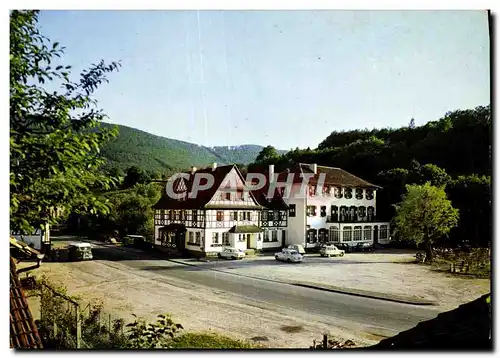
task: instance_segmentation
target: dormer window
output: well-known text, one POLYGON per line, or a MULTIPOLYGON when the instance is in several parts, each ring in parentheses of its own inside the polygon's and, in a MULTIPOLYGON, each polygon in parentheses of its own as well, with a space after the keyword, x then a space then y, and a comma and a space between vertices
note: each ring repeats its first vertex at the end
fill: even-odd
POLYGON ((374 198, 374 193, 373 189, 366 189, 366 193, 365 195, 367 196, 365 196, 367 200, 373 200, 374 198))
POLYGON ((335 187, 334 190, 334 194, 335 198, 341 198, 343 197, 342 188, 338 187, 335 187))
POLYGON ((363 199, 363 189, 357 188, 356 190, 355 188, 355 193, 356 199, 360 200, 363 199))
POLYGON ((350 188, 344 188, 344 197, 347 199, 351 199, 352 197, 352 189, 350 188))

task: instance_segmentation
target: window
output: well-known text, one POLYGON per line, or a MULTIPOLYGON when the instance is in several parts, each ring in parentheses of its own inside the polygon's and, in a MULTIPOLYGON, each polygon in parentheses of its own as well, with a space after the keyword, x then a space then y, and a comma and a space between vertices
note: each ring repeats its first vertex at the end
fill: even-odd
POLYGON ((354 229, 353 237, 353 241, 361 241, 362 239, 362 227, 360 226, 355 226, 354 229))
POLYGON ((367 213, 367 217, 368 221, 374 221, 375 219, 374 211, 374 207, 373 206, 369 206, 368 209, 367 213))
POLYGON ((230 245, 229 238, 229 233, 227 232, 223 233, 222 234, 222 244, 227 246, 230 245))
POLYGON ((335 198, 341 198, 343 197, 342 188, 338 187, 335 187, 334 190, 334 194, 335 198))
POLYGON ((342 241, 347 242, 351 241, 352 239, 352 230, 350 226, 348 226, 343 228, 343 236, 342 241))
POLYGON ((244 200, 245 199, 243 194, 243 190, 239 189, 238 189, 236 193, 237 199, 242 200, 244 200))
POLYGON ((263 218, 260 220, 265 221, 267 222, 268 220, 268 212, 266 211, 262 211, 262 213, 260 214, 262 214, 261 218, 263 218))
POLYGON ((328 233, 327 229, 323 228, 318 230, 318 241, 321 243, 323 243, 327 241, 326 238, 327 240, 328 233))
POLYGON ((369 241, 373 240, 372 239, 372 227, 370 226, 365 226, 364 229, 364 240, 369 241))
POLYGON ((180 220, 180 212, 179 210, 175 210, 175 220, 180 220))
POLYGON ((187 212, 186 210, 182 210, 181 213, 181 215, 180 220, 183 221, 187 219, 187 212))
POLYGON ((350 221, 355 221, 357 217, 356 218, 357 212, 357 207, 353 206, 352 205, 349 209, 349 214, 348 216, 350 221))
POLYGON ((169 210, 168 213, 168 220, 173 220, 174 217, 173 210, 169 210))
POLYGON ((372 200, 374 197, 374 193, 373 189, 366 189, 366 191, 365 196, 367 200, 372 200))
POLYGON ((237 211, 235 211, 231 213, 231 220, 237 221, 238 219, 238 215, 237 211))
POLYGON ((317 240, 317 230, 315 229, 308 229, 307 233, 306 242, 309 243, 315 243, 317 240))
POLYGON ((338 221, 338 206, 331 205, 331 221, 336 222, 338 221))
POLYGON ((250 212, 246 212, 246 220, 249 221, 251 220, 251 213, 250 212))
POLYGON ((188 243, 193 244, 195 243, 194 234, 194 232, 190 231, 188 235, 188 243))
POLYGON ((310 185, 309 188, 309 196, 315 196, 316 190, 316 186, 310 185))
POLYGON ((219 233, 215 232, 212 235, 212 243, 214 244, 218 244, 219 242, 219 233))
POLYGON ((330 238, 329 240, 333 242, 340 242, 340 233, 338 228, 336 227, 331 227, 330 230, 330 238))
POLYGON ((268 231, 264 231, 263 234, 263 242, 269 242, 269 233, 268 231))
POLYGON ((277 242, 278 240, 278 235, 276 234, 278 234, 276 230, 273 230, 272 233, 272 240, 273 242, 277 242))
POLYGON ((201 234, 200 232, 196 232, 195 235, 195 240, 196 244, 200 245, 201 243, 201 234))
POLYGON ((244 242, 245 240, 245 235, 243 234, 239 234, 238 237, 239 242, 244 242))
POLYGON ((316 216, 316 206, 307 206, 307 216, 316 216))
POLYGON ((223 221, 224 219, 224 212, 222 211, 217 211, 216 214, 216 220, 219 221, 223 221))
POLYGON ((347 221, 347 207, 345 206, 341 206, 340 209, 340 221, 345 222, 343 221, 347 221))
POLYGON ((197 210, 193 210, 192 213, 192 221, 195 222, 197 221, 198 217, 198 215, 197 210))
POLYGON ((322 191, 323 196, 327 196, 329 194, 330 188, 329 186, 323 186, 322 191))
POLYGON ((274 211, 273 214, 273 220, 275 221, 279 221, 280 217, 279 219, 279 211, 274 211))
POLYGON ((289 216, 291 217, 295 217, 296 215, 296 204, 290 204, 289 207, 289 216))
POLYGON ((321 206, 320 209, 320 215, 321 217, 325 217, 326 215, 326 206, 321 206))
POLYGON ((381 225, 380 228, 380 239, 383 240, 387 240, 388 238, 388 226, 386 225, 381 225))
POLYGON ((347 199, 351 199, 352 197, 352 189, 350 188, 344 188, 344 197, 347 199))
POLYGON ((366 207, 363 206, 359 206, 358 209, 358 219, 361 221, 366 221, 366 207))
POLYGON ((230 201, 231 199, 231 193, 227 192, 226 194, 225 192, 225 199, 230 201))
POLYGON ((240 212, 240 221, 244 221, 245 219, 245 214, 244 216, 245 213, 244 212, 240 212))
POLYGON ((355 193, 356 199, 360 200, 363 199, 363 189, 361 189, 357 188, 356 190, 355 188, 355 193))

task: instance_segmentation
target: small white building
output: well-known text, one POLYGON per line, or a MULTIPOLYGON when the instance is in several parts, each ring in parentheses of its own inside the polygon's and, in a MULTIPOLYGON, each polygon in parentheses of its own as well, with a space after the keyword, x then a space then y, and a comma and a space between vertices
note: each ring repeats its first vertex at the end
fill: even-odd
MULTIPOLYGON (((352 246, 362 242, 386 244, 389 242, 389 223, 378 221, 376 214, 376 191, 381 188, 339 168, 300 163, 277 176, 277 181, 282 183, 291 181, 289 196, 281 189, 285 201, 289 206, 288 229, 288 237, 287 244, 299 244, 307 248, 315 247, 324 242, 342 242, 352 246), (304 182, 304 175, 309 175, 309 180, 304 182)), ((274 171, 274 167, 270 167, 270 171, 274 171)))

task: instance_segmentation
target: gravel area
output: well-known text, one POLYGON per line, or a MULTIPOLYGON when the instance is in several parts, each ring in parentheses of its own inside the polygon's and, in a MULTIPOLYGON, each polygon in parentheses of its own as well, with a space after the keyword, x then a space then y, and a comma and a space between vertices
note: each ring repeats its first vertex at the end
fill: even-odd
MULTIPOLYGON (((132 269, 119 262, 97 261, 61 263, 46 263, 36 270, 36 276, 41 277, 43 273, 53 282, 67 286, 69 294, 78 295, 94 302, 103 302, 105 313, 111 313, 112 317, 123 318, 128 321, 132 320, 132 313, 151 321, 159 314, 170 313, 175 321, 183 324, 185 330, 195 332, 210 331, 222 334, 236 339, 257 340, 261 346, 273 348, 307 348, 325 332, 329 333, 334 339, 343 340, 352 339, 358 347, 374 344, 384 338, 363 331, 349 322, 339 322, 339 326, 346 327, 352 326, 349 330, 321 323, 323 317, 297 312, 291 313, 282 307, 272 306, 261 306, 247 300, 243 297, 211 289, 170 278, 160 278, 155 273, 132 269), (292 333, 286 328, 293 327, 292 333)), ((31 297, 30 302, 36 319, 38 308, 36 299, 31 297)), ((173 263, 155 261, 156 264, 168 265, 173 263)))
MULTIPOLYGON (((327 332, 338 340, 352 339, 358 346, 371 345, 384 338, 364 332, 362 327, 356 327, 350 322, 342 322, 336 327, 322 323, 322 317, 300 312, 292 314, 282 307, 261 306, 240 296, 197 285, 171 277, 159 276, 153 271, 147 271, 130 267, 119 261, 105 261, 96 260, 87 262, 57 263, 45 263, 33 273, 39 277, 44 273, 54 282, 65 285, 69 292, 104 304, 105 312, 132 321, 132 313, 153 321, 159 313, 169 313, 189 331, 213 331, 238 339, 265 339, 257 342, 265 347, 280 348, 298 348, 309 347, 314 339, 320 339, 323 332, 327 332), (292 333, 286 327, 295 327, 292 333)), ((326 284, 353 289, 417 297, 439 301, 439 311, 448 310, 490 291, 490 281, 486 279, 475 279, 452 276, 441 272, 436 272, 427 266, 412 264, 414 252, 385 250, 380 253, 351 253, 342 257, 322 258, 317 255, 307 255, 303 263, 292 264, 275 261, 273 255, 248 258, 240 261, 220 260, 205 262, 189 259, 180 261, 187 263, 237 274, 277 280, 289 280, 326 284)), ((169 261, 155 260, 146 264, 166 266, 176 264, 169 261)), ((33 297, 32 301, 36 317, 36 303, 33 297)), ((142 258, 137 257, 138 267, 142 258)))
POLYGON ((490 280, 453 275, 433 270, 430 266, 413 264, 415 252, 399 250, 385 250, 381 252, 369 253, 350 253, 342 257, 323 258, 313 254, 307 254, 303 262, 299 264, 276 262, 273 257, 265 256, 249 259, 247 263, 218 261, 204 264, 217 269, 233 273, 277 280, 290 280, 331 285, 343 288, 414 297, 435 301, 444 309, 448 310, 475 299, 484 294, 490 292, 490 280))

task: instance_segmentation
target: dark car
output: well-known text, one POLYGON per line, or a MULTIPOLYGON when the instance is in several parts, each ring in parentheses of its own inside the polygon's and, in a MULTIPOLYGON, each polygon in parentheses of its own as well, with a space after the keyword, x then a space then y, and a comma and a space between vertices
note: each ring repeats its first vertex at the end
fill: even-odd
POLYGON ((355 251, 368 252, 373 252, 374 250, 374 248, 372 244, 368 242, 360 242, 354 247, 355 251))
POLYGON ((343 250, 347 253, 349 253, 353 251, 352 247, 349 245, 345 243, 335 243, 335 245, 338 249, 343 250))

